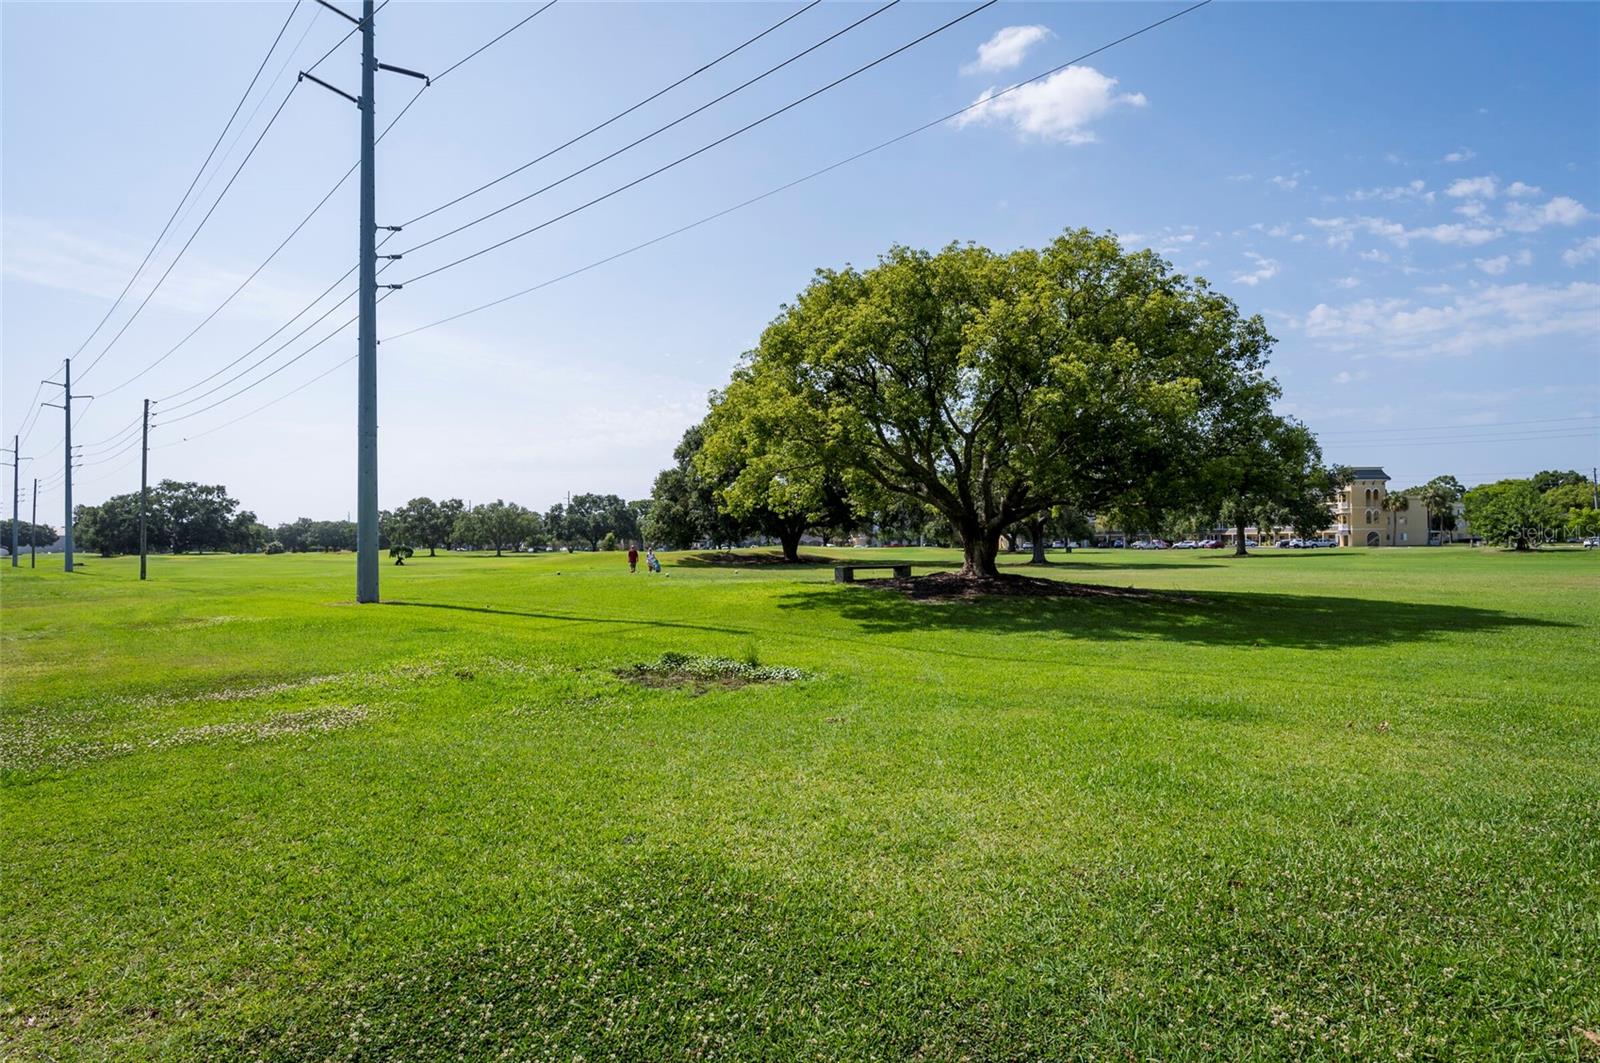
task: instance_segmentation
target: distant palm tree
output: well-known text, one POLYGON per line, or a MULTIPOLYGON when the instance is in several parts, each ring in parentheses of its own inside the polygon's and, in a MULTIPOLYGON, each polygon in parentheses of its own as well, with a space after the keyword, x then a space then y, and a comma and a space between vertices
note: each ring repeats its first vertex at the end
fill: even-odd
POLYGON ((1409 496, 1403 492, 1386 494, 1381 504, 1381 508, 1389 514, 1389 545, 1395 545, 1397 539, 1396 530, 1396 513, 1408 511, 1410 502, 1409 496))

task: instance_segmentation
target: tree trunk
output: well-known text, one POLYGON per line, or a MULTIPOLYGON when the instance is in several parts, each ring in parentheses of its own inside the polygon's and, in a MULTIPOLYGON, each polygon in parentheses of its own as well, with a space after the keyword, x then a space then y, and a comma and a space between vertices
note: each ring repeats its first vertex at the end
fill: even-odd
POLYGON ((798 548, 802 532, 798 530, 792 530, 785 528, 779 532, 784 561, 791 563, 799 563, 798 548))
POLYGON ((1032 541, 1032 557, 1029 563, 1033 565, 1047 565, 1051 563, 1046 555, 1044 540, 1044 521, 1032 521, 1027 525, 1032 541))
POLYGON ((970 533, 963 536, 964 564, 958 575, 967 578, 993 578, 999 575, 996 563, 1000 536, 998 532, 989 533, 970 533))
POLYGON ((1245 526, 1242 518, 1236 527, 1236 541, 1234 555, 1236 557, 1244 557, 1248 556, 1246 547, 1245 526))
POLYGON ((436 548, 434 544, 430 544, 429 549, 429 557, 436 557, 436 548))
POLYGON ((1017 536, 1014 531, 1008 530, 1003 533, 1006 543, 1008 552, 1017 552, 1018 548, 1017 536))

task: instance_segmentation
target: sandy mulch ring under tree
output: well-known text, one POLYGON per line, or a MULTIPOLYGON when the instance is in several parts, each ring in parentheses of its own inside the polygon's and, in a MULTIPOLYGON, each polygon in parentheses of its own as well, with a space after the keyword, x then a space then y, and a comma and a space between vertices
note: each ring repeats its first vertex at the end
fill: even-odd
POLYGON ((956 572, 938 572, 906 579, 881 579, 861 581, 854 585, 895 591, 911 599, 932 602, 1000 598, 1082 598, 1148 600, 1195 602, 1195 598, 1170 592, 1077 583, 1004 573, 997 577, 969 577, 956 572))

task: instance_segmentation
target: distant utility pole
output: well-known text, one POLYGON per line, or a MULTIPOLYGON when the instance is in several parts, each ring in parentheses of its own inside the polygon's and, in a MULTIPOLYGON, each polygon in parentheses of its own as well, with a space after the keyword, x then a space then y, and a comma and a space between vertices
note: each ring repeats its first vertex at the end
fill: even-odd
POLYGON ((1600 509, 1600 467, 1592 467, 1591 478, 1592 497, 1591 498, 1591 508, 1600 509))
POLYGON ((147 397, 143 404, 140 505, 139 524, 139 549, 140 557, 139 580, 147 580, 147 541, 146 532, 148 501, 148 441, 150 401, 147 397))
POLYGON ((20 437, 14 434, 13 448, 9 448, 13 456, 13 516, 11 526, 9 547, 11 566, 18 567, 19 536, 18 532, 20 483, 19 479, 20 447, 20 437))
MULTIPOLYGON (((72 491, 72 472, 74 464, 73 446, 71 439, 72 420, 71 361, 69 357, 64 362, 63 382, 45 381, 49 385, 63 388, 63 400, 61 404, 46 403, 42 405, 62 407, 64 414, 64 462, 65 466, 64 501, 64 572, 74 571, 72 491)), ((77 398, 93 398, 81 395, 77 398)))
POLYGON ((362 17, 358 20, 326 0, 316 2, 359 26, 362 38, 361 96, 355 97, 304 71, 299 75, 357 104, 360 115, 361 162, 360 177, 358 334, 358 402, 357 575, 356 602, 373 604, 379 600, 379 522, 377 476, 377 313, 375 189, 375 71, 385 70, 428 81, 425 74, 376 61, 374 46, 374 1, 364 0, 362 17))
POLYGON ((37 519, 38 479, 34 478, 31 498, 32 512, 30 523, 30 568, 36 568, 37 536, 36 537, 37 519))

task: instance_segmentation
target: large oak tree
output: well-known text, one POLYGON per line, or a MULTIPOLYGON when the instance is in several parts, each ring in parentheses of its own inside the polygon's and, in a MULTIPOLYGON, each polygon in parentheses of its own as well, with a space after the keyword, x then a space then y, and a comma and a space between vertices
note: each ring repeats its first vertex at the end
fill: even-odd
POLYGON ((1089 510, 1119 505, 1153 508, 1174 491, 1170 473, 1203 438, 1202 429, 1227 394, 1258 378, 1271 341, 1259 317, 1243 318, 1229 299, 1178 273, 1151 251, 1125 253, 1114 237, 1079 230, 1066 233, 1042 249, 997 253, 972 245, 952 245, 935 254, 896 246, 871 269, 825 270, 770 324, 721 397, 710 432, 738 431, 746 460, 729 493, 771 497, 775 485, 808 484, 825 472, 842 477, 858 510, 908 499, 944 515, 963 542, 967 576, 993 576, 1001 531, 1065 504, 1089 510))

